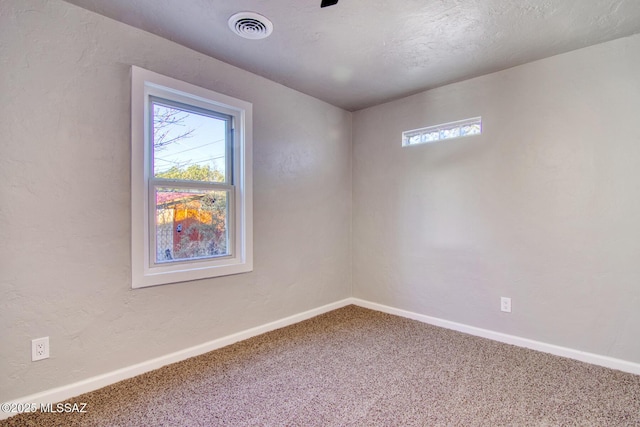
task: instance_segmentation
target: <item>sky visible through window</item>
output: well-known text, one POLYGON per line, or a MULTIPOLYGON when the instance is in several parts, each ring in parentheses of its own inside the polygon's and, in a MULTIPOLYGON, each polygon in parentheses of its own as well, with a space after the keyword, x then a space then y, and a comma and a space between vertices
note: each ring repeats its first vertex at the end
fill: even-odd
POLYGON ((221 119, 154 103, 154 176, 174 168, 185 170, 192 166, 204 167, 208 166, 211 170, 216 170, 225 176, 225 121, 221 119))

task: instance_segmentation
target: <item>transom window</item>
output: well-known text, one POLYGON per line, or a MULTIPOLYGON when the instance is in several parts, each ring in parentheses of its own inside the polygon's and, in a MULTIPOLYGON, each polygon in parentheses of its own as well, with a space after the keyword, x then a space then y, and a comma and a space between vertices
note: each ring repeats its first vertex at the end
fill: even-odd
POLYGON ((406 146, 425 143, 429 143, 447 139, 457 138, 482 134, 482 121, 481 117, 474 118, 441 124, 403 132, 402 135, 402 145, 406 146))
POLYGON ((251 270, 251 146, 251 104, 138 68, 133 66, 132 110, 132 287, 142 287, 239 273, 251 270))

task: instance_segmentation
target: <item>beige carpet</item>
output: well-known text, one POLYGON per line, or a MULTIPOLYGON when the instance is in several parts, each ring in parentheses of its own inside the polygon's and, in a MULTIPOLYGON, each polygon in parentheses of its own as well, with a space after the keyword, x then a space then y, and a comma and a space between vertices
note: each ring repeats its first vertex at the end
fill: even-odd
POLYGON ((349 306, 295 325, 253 338, 72 399, 73 403, 87 403, 87 414, 22 414, 0 422, 0 426, 374 426, 640 426, 640 377, 508 345, 353 306, 349 306))

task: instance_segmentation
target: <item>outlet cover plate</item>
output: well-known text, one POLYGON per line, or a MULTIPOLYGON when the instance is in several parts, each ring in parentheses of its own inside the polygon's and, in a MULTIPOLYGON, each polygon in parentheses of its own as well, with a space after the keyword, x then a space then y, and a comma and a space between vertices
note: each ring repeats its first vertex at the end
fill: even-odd
POLYGON ((49 358, 49 337, 42 337, 44 338, 32 339, 32 361, 36 361, 45 359, 49 358))
POLYGON ((506 313, 511 313, 511 298, 505 297, 500 297, 500 310, 505 312, 506 313))
POLYGON ((511 311, 511 298, 507 297, 501 297, 501 311, 510 313, 511 311))

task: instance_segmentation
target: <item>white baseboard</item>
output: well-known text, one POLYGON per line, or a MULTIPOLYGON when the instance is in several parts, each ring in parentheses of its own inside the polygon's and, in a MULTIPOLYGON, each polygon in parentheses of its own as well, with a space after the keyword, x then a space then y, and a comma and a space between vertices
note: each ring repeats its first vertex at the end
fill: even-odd
POLYGON ((481 337, 508 344, 531 349, 596 365, 614 369, 634 374, 640 375, 640 364, 632 362, 555 345, 520 337, 471 326, 442 319, 416 313, 356 298, 350 298, 351 304, 378 311, 403 317, 429 324, 481 337))
MULTIPOLYGON (((419 321, 425 323, 505 343, 573 359, 634 374, 640 375, 640 364, 523 338, 416 313, 356 298, 349 298, 227 336, 144 362, 74 383, 3 403, 3 405, 18 406, 26 404, 35 404, 39 408, 40 404, 55 403, 71 398, 159 368, 166 365, 188 359, 270 331, 291 325, 351 304, 378 311, 419 321)), ((0 421, 17 413, 0 411, 0 421)))
POLYGON ((176 352, 91 378, 10 401, 2 404, 3 409, 0 413, 0 421, 14 415, 19 412, 5 412, 6 404, 10 407, 21 407, 27 404, 35 404, 39 410, 41 404, 54 403, 69 399, 74 397, 159 368, 166 365, 188 359, 276 329, 292 325, 327 312, 353 304, 351 297, 343 300, 259 326, 192 347, 176 352))

